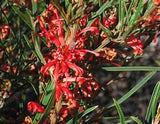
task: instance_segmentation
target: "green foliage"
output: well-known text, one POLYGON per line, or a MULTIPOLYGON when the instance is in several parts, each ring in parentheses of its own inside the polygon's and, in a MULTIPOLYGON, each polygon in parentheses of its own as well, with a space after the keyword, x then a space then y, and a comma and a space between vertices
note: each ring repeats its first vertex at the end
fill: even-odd
POLYGON ((74 123, 78 124, 81 120, 81 119, 87 115, 88 114, 92 112, 97 108, 98 108, 98 106, 95 106, 91 107, 87 109, 82 113, 83 112, 80 112, 76 119, 77 120, 72 119, 67 122, 67 124, 74 124, 74 123))
POLYGON ((55 87, 54 82, 50 81, 45 89, 45 93, 44 91, 42 98, 41 99, 42 106, 43 105, 46 107, 45 112, 41 114, 39 113, 36 114, 34 118, 33 123, 38 123, 36 122, 40 123, 43 123, 47 117, 54 103, 55 99, 55 87))
POLYGON ((122 67, 103 67, 102 69, 106 70, 107 71, 160 71, 160 67, 150 67, 136 66, 130 66, 126 67, 124 66, 122 67))
POLYGON ((19 17, 32 29, 30 18, 31 17, 27 14, 30 13, 29 10, 26 9, 26 12, 22 13, 17 6, 12 6, 12 8, 19 17))
MULTIPOLYGON (((1 13, 0 20, 4 25, 8 25, 10 28, 9 32, 11 32, 8 36, 0 41, 0 51, 5 52, 0 55, 1 63, 0 67, 10 67, 10 70, 0 70, 0 85, 4 85, 6 81, 11 82, 12 84, 11 88, 13 96, 8 94, 8 98, 12 101, 16 99, 12 98, 18 94, 18 105, 20 110, 16 113, 23 116, 23 120, 26 115, 30 115, 32 119, 32 124, 43 123, 53 109, 56 117, 55 119, 61 119, 59 113, 58 113, 62 106, 68 106, 64 101, 63 105, 60 100, 59 104, 55 102, 55 81, 53 73, 55 68, 49 69, 49 75, 45 76, 40 73, 41 69, 47 62, 48 57, 53 58, 52 55, 58 48, 56 48, 54 43, 52 43, 50 48, 46 48, 47 41, 45 37, 41 37, 42 33, 45 33, 41 31, 40 26, 37 20, 37 16, 51 16, 49 12, 45 15, 43 15, 49 4, 50 0, 36 2, 33 0, 28 5, 22 0, 18 3, 8 0, 0 1, 0 11, 1 13), (34 114, 27 111, 26 102, 28 101, 26 91, 32 89, 34 93, 34 100, 39 102, 45 109, 44 113, 38 113, 34 114), (32 75, 31 66, 34 66, 35 75, 32 75), (8 14, 5 13, 4 9, 8 10, 8 14), (50 53, 47 57, 44 55, 50 53), (42 85, 38 84, 42 82, 42 85)), ((155 8, 151 0, 146 1, 142 0, 106 0, 106 3, 102 0, 91 0, 87 1, 79 0, 61 0, 57 2, 57 0, 53 0, 52 2, 60 15, 60 18, 64 24, 62 31, 64 33, 65 41, 72 37, 71 41, 73 44, 69 47, 71 52, 73 47, 78 43, 74 43, 74 41, 78 40, 76 33, 82 31, 83 29, 79 23, 84 14, 88 15, 87 20, 86 18, 87 23, 83 28, 93 29, 92 25, 96 19, 100 19, 97 28, 100 34, 92 35, 93 31, 88 31, 84 33, 80 34, 80 36, 87 36, 84 47, 78 49, 84 49, 89 50, 98 55, 100 55, 100 59, 93 54, 90 58, 90 53, 87 53, 86 56, 79 56, 88 58, 84 61, 79 61, 74 64, 79 64, 78 67, 83 68, 85 78, 90 79, 90 73, 92 69, 91 64, 96 64, 92 67, 101 67, 103 62, 112 63, 121 62, 126 59, 116 55, 116 61, 110 61, 101 56, 101 52, 106 55, 106 48, 116 49, 117 54, 126 55, 133 56, 133 52, 128 48, 130 47, 124 40, 131 35, 144 34, 149 34, 150 39, 146 41, 142 42, 142 44, 149 44, 152 40, 156 31, 158 28, 153 29, 141 26, 145 20, 155 8), (109 28, 104 26, 103 17, 110 18, 107 14, 116 15, 116 21, 109 28), (103 32, 107 36, 103 39, 101 36, 103 32), (93 61, 89 59, 93 57, 93 61), (101 63, 98 66, 97 62, 101 63), (74 36, 70 35, 72 32, 74 36)), ((118 120, 122 124, 126 124, 132 122, 139 124, 143 124, 139 117, 124 115, 120 105, 126 101, 149 81, 160 69, 160 67, 138 66, 126 66, 118 67, 105 66, 101 68, 108 72, 118 72, 147 71, 146 75, 141 79, 125 94, 111 104, 103 107, 106 111, 116 108, 119 116, 111 117, 105 117, 101 116, 102 121, 118 120)), ((79 86, 79 92, 82 96, 82 101, 85 105, 79 106, 85 109, 83 113, 78 110, 78 114, 73 117, 69 115, 67 124, 79 124, 89 118, 89 114, 93 113, 100 108, 99 105, 96 105, 83 96, 82 84, 79 86)), ((154 88, 146 113, 145 120, 149 123, 155 119, 156 111, 159 99, 160 99, 160 82, 157 82, 154 88)), ((6 108, 11 108, 6 105, 0 112, 0 123, 4 122, 8 123, 4 112, 6 108)), ((67 67, 71 76, 72 77, 77 76, 71 68, 67 67)), ((60 77, 63 84, 63 79, 67 74, 61 76, 60 77)), ((61 99, 65 99, 65 95, 61 95, 61 99)), ((1 26, 0 24, 0 35, 2 35, 1 26)), ((44 24, 47 31, 48 29, 47 24, 44 24)), ((0 99, 3 97, 3 93, 1 93, 0 99)), ((55 35, 52 31, 50 35, 55 35)), ((56 38, 60 37, 56 34, 56 38)), ((159 64, 159 60, 155 62, 159 64)), ((5 102, 4 98, 1 102, 5 102)), ((91 87, 85 87, 86 89, 91 87)), ((11 91, 7 89, 9 93, 11 91)), ((79 102, 80 100, 75 99, 79 102)), ((91 88, 95 86, 94 84, 91 88)), ((63 48, 64 46, 59 47, 63 48)))
POLYGON ((146 112, 145 121, 146 119, 149 124, 149 121, 151 118, 153 122, 154 119, 156 114, 156 110, 158 103, 159 98, 160 100, 160 81, 158 82, 157 83, 154 88, 153 91, 149 104, 146 112))
MULTIPOLYGON (((120 104, 124 102, 126 100, 131 96, 138 90, 143 86, 145 85, 143 84, 146 84, 148 80, 149 80, 157 73, 153 71, 153 72, 148 73, 145 77, 138 82, 135 86, 124 95, 119 99, 117 100, 118 104, 120 104)), ((110 108, 114 106, 114 104, 111 105, 106 108, 110 108)))
POLYGON ((120 106, 115 99, 113 99, 115 107, 116 107, 119 117, 120 121, 121 124, 127 124, 125 122, 125 118, 121 108, 120 106))

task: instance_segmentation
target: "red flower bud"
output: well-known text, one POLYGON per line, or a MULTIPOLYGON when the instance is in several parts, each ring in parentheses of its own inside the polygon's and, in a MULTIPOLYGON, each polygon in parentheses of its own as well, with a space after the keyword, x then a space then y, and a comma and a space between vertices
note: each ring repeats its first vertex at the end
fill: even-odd
POLYGON ((2 25, 4 26, 0 26, 0 40, 2 40, 7 37, 10 33, 10 27, 7 25, 2 25))
POLYGON ((63 107, 63 109, 62 107, 59 113, 60 114, 62 118, 66 118, 68 116, 69 112, 67 107, 63 107))
POLYGON ((33 101, 29 101, 31 102, 28 102, 27 107, 28 111, 31 111, 35 113, 39 112, 40 113, 44 113, 44 109, 45 111, 44 107, 33 101))
POLYGON ((155 6, 159 6, 160 4, 160 0, 153 0, 153 2, 155 6))
POLYGON ((127 38, 125 40, 128 45, 134 49, 134 55, 139 55, 143 54, 143 48, 142 50, 143 46, 143 43, 140 41, 142 40, 140 40, 136 37, 132 35, 127 38))
POLYGON ((34 0, 34 2, 39 2, 39 0, 34 0))

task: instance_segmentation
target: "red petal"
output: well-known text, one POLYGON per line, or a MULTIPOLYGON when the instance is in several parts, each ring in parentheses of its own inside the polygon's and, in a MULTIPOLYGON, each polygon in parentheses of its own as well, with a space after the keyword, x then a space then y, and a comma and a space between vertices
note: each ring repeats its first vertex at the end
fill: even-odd
POLYGON ((62 71, 65 75, 65 77, 69 77, 70 75, 68 72, 68 67, 66 63, 65 62, 61 62, 61 65, 62 71))
POLYGON ((47 64, 42 67, 40 72, 43 74, 48 75, 49 68, 50 69, 53 65, 53 68, 56 62, 56 60, 53 60, 47 63, 47 64))
POLYGON ((64 93, 67 97, 69 99, 73 99, 73 95, 69 89, 67 88, 69 87, 62 87, 63 94, 64 93))
POLYGON ((44 109, 45 111, 44 107, 33 101, 29 101, 31 102, 28 102, 27 107, 28 110, 34 112, 34 113, 39 112, 40 113, 44 113, 44 109))
POLYGON ((79 50, 82 51, 94 54, 95 56, 99 56, 100 54, 90 50, 79 50))
POLYGON ((61 71, 59 62, 57 62, 54 70, 54 74, 55 82, 57 82, 60 75, 60 73, 61 71))
POLYGON ((69 112, 67 107, 63 107, 63 109, 62 107, 59 113, 60 114, 62 118, 66 118, 68 116, 69 112))
POLYGON ((77 101, 72 99, 69 100, 70 105, 67 107, 70 109, 79 108, 79 105, 77 101))
POLYGON ((89 27, 82 29, 77 35, 78 38, 82 33, 89 31, 94 32, 92 31, 97 31, 98 28, 96 27, 89 27))
POLYGON ((156 33, 153 40, 153 43, 156 43, 159 33, 156 33))
POLYGON ((41 30, 45 33, 47 32, 46 28, 45 28, 41 19, 39 15, 37 18, 39 22, 41 30))
POLYGON ((59 41, 55 36, 56 35, 51 32, 52 31, 47 31, 39 15, 37 18, 39 22, 40 26, 41 29, 47 39, 49 43, 48 42, 48 46, 50 46, 50 41, 52 41, 58 48, 60 46, 60 42, 59 41))
POLYGON ((61 94, 61 90, 57 83, 56 82, 55 89, 56 87, 55 96, 56 102, 58 102, 60 98, 61 94))
POLYGON ((63 79, 64 82, 69 81, 74 82, 72 81, 80 82, 80 84, 81 84, 87 80, 87 78, 81 77, 68 77, 63 79))
POLYGON ((67 62, 68 67, 73 70, 75 71, 75 75, 78 76, 82 76, 84 72, 84 70, 78 66, 70 62, 67 62))

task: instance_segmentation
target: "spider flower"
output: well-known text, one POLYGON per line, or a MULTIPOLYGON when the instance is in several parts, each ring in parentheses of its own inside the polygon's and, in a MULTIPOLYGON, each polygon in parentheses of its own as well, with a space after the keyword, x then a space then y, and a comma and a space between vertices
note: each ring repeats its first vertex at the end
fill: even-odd
POLYGON ((83 77, 84 71, 81 67, 77 65, 77 61, 78 62, 85 59, 85 55, 88 53, 95 54, 97 57, 99 54, 94 52, 90 50, 83 49, 82 47, 79 48, 78 46, 83 46, 82 44, 84 44, 85 40, 83 33, 89 32, 87 31, 93 32, 98 29, 96 28, 98 27, 89 27, 85 28, 80 31, 77 31, 73 40, 71 40, 71 34, 68 35, 68 39, 67 37, 65 41, 63 27, 63 19, 60 18, 58 10, 57 10, 51 3, 45 13, 51 13, 49 14, 49 18, 47 14, 46 14, 42 17, 38 16, 38 19, 43 36, 47 39, 48 44, 46 46, 50 47, 52 42, 56 47, 54 51, 51 55, 51 59, 48 60, 46 64, 41 69, 41 73, 45 75, 48 75, 50 71, 53 75, 56 87, 56 101, 58 101, 62 93, 69 99, 73 99, 73 96, 69 89, 69 85, 74 81, 79 81, 80 77, 83 77), (63 81, 63 79, 68 78, 72 78, 72 81, 63 81), (44 23, 48 25, 48 29, 45 28, 44 23), (81 40, 78 39, 83 39, 81 45, 81 40))

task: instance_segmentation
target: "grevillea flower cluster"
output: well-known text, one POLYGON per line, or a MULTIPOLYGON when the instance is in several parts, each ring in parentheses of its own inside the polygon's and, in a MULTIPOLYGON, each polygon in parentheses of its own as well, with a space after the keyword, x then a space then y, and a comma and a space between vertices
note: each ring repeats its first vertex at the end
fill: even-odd
POLYGON ((20 112, 15 113, 19 116, 22 112, 23 105, 27 109, 22 120, 26 123, 47 123, 45 124, 65 123, 71 119, 71 118, 78 117, 91 105, 92 106, 91 100, 102 90, 101 83, 96 80, 94 75, 96 70, 102 67, 115 66, 120 67, 133 60, 134 56, 141 56, 144 52, 144 48, 152 41, 156 42, 159 35, 160 23, 160 1, 158 0, 147 1, 137 0, 138 1, 130 0, 126 1, 102 0, 97 1, 93 0, 86 1, 84 0, 48 0, 44 1, 40 0, 10 0, 3 3, 0 7, 2 22, 0 25, 0 80, 3 84, 0 88, 0 99, 2 104, 0 107, 3 107, 5 99, 12 97, 16 101, 25 102, 25 105, 19 104, 20 108, 20 112), (16 85, 25 89, 23 93, 34 91, 34 98, 30 98, 19 95, 14 88, 16 85), (16 21, 13 19, 12 14, 16 17, 16 21), (13 91, 9 92, 12 87, 13 91))
POLYGON ((65 37, 64 39, 63 19, 59 16, 59 11, 55 8, 53 4, 51 3, 46 10, 43 15, 38 17, 38 19, 42 32, 39 34, 47 39, 47 47, 51 49, 54 44, 55 46, 51 51, 50 57, 46 59, 46 64, 41 68, 41 72, 43 75, 47 75, 51 74, 53 76, 55 83, 55 92, 56 102, 60 101, 60 97, 64 95, 65 96, 64 101, 68 103, 65 104, 67 105, 66 110, 67 108, 71 111, 70 109, 75 109, 79 108, 79 103, 74 100, 78 99, 76 94, 80 91, 76 91, 76 89, 70 90, 70 88, 69 87, 75 83, 75 87, 80 88, 81 88, 82 94, 86 97, 91 97, 90 93, 88 92, 96 91, 100 88, 99 87, 97 83, 92 77, 85 76, 84 77, 85 73, 84 69, 77 65, 78 62, 85 60, 85 55, 88 54, 92 54, 95 56, 99 56, 99 53, 96 53, 90 50, 84 49, 82 47, 78 47, 78 46, 82 46, 83 42, 85 42, 85 40, 82 35, 87 32, 93 32, 98 29, 96 28, 98 27, 93 27, 83 28, 81 31, 77 30, 77 31, 74 38, 72 38, 71 33, 70 31, 66 39, 65 37), (47 25, 48 29, 44 26, 47 25), (80 40, 83 39, 83 41, 80 40))
MULTIPOLYGON (((69 30, 64 29, 64 25, 65 21, 64 19, 60 14, 59 10, 55 7, 53 3, 49 3, 47 10, 43 12, 43 14, 37 17, 39 24, 41 30, 38 35, 46 38, 46 48, 51 50, 48 52, 50 53, 44 54, 44 56, 46 63, 43 67, 42 65, 40 72, 43 76, 45 81, 45 76, 53 78, 55 85, 55 97, 56 103, 61 102, 61 107, 59 111, 56 112, 60 115, 59 121, 64 123, 64 119, 68 117, 68 115, 74 116, 79 110, 83 112, 84 111, 80 104, 80 100, 83 98, 90 98, 94 96, 95 92, 99 90, 99 85, 94 79, 92 74, 88 74, 92 64, 110 63, 111 65, 122 66, 112 61, 118 57, 118 54, 122 54, 124 53, 119 53, 116 50, 117 41, 114 41, 107 46, 105 44, 102 49, 97 49, 99 48, 97 45, 104 42, 108 39, 109 35, 103 30, 101 31, 102 27, 112 31, 118 26, 118 19, 117 21, 118 16, 116 10, 113 10, 109 12, 106 12, 102 20, 98 18, 95 19, 89 27, 87 25, 89 18, 87 14, 85 14, 77 20, 80 23, 76 23, 70 27, 69 26, 69 30), (90 45, 91 41, 96 50, 86 47, 86 45, 90 45), (89 60, 88 68, 84 68, 83 64, 89 60), (95 57, 99 63, 90 62, 94 61, 95 57), (90 43, 88 41, 88 36, 91 36, 90 43), (100 36, 101 42, 98 39, 98 35, 100 36)), ((123 40, 127 45, 133 49, 133 55, 143 55, 143 44, 141 40, 135 35, 130 35, 123 40)), ((29 110, 36 112, 43 112, 44 108, 39 106, 40 109, 33 109, 29 103, 28 105, 29 110)), ((36 103, 35 108, 39 107, 36 103)))

